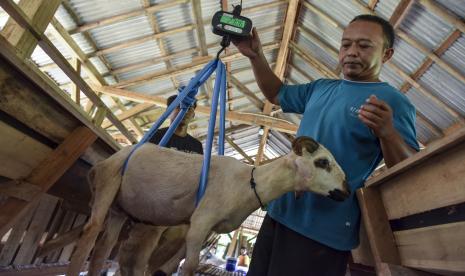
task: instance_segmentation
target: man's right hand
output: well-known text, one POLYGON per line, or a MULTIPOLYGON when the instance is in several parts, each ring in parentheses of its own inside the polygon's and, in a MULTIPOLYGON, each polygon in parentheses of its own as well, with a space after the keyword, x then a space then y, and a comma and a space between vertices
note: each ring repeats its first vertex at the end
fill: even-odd
POLYGON ((233 39, 232 41, 233 43, 243 55, 251 59, 254 59, 260 56, 262 49, 260 40, 257 32, 255 26, 252 30, 252 34, 245 38, 239 39, 233 39))

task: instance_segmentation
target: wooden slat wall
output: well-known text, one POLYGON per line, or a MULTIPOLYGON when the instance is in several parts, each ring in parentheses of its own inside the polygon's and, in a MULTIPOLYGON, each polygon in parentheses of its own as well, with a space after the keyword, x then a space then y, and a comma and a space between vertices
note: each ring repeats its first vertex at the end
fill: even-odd
POLYGON ((74 243, 71 243, 63 248, 54 251, 45 256, 39 256, 40 248, 49 240, 66 232, 72 228, 78 226, 83 225, 88 218, 88 214, 80 214, 66 209, 66 205, 61 204, 61 199, 47 194, 44 194, 38 203, 29 210, 28 214, 18 223, 13 227, 11 231, 1 238, 5 243, 1 249, 0 254, 0 268, 4 268, 13 265, 17 265, 21 266, 45 263, 53 263, 69 261, 70 256, 74 249, 74 243))
MULTIPOLYGON (((377 270, 379 275, 396 275, 395 268, 399 265, 420 270, 443 275, 465 275, 465 221, 460 221, 462 216, 455 215, 453 221, 443 215, 439 216, 437 212, 429 212, 435 215, 435 220, 426 227, 412 225, 417 228, 392 232, 388 222, 393 220, 400 221, 408 216, 410 221, 414 217, 426 212, 465 203, 465 130, 460 130, 452 135, 432 145, 422 152, 404 161, 367 182, 366 187, 358 192, 360 204, 365 222, 371 250, 374 257, 377 270), (394 238, 389 246, 385 246, 389 236, 394 238), (398 260, 389 260, 394 255, 399 255, 398 260), (395 246, 397 252, 392 252, 391 244, 395 246), (388 226, 380 229, 380 225, 388 226), (382 203, 377 205, 372 202, 382 203), (374 224, 373 219, 378 220, 374 224), (443 221, 442 225, 437 223, 443 221)), ((420 273, 410 269, 410 273, 420 273)), ((445 216, 454 215, 453 211, 445 216)))

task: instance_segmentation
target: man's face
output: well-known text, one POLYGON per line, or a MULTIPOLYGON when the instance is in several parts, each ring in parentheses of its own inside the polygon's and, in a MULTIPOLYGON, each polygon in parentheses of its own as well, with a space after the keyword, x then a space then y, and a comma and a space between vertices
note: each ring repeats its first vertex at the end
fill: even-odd
MULTIPOLYGON (((186 113, 183 119, 180 123, 180 126, 184 125, 188 125, 194 119, 195 115, 195 109, 192 105, 186 113)), ((174 120, 180 111, 181 110, 180 107, 176 107, 170 117, 171 121, 175 121, 174 120)))
POLYGON ((363 21, 356 21, 351 23, 350 23, 344 31, 339 52, 339 62, 345 78, 349 80, 364 81, 377 81, 383 63, 390 59, 393 53, 393 48, 385 49, 385 41, 382 28, 379 24, 373 22, 363 21))

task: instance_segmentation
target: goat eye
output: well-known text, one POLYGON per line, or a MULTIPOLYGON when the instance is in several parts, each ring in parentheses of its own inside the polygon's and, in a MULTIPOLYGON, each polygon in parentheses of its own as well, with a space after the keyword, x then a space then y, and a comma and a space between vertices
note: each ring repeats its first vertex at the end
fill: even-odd
POLYGON ((327 159, 318 159, 314 161, 315 166, 320 168, 324 168, 325 169, 329 167, 329 160, 327 159))

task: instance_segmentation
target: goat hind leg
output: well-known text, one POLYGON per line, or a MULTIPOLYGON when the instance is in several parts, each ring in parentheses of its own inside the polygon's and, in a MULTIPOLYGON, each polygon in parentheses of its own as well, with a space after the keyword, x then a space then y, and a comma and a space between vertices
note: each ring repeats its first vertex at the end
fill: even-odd
POLYGON ((119 189, 121 182, 121 176, 119 176, 119 171, 112 173, 115 175, 109 175, 104 172, 96 171, 96 176, 93 180, 95 187, 91 216, 84 228, 82 235, 77 244, 76 249, 71 258, 71 262, 68 268, 66 275, 74 276, 79 274, 93 246, 98 235, 101 230, 108 211, 119 189))
POLYGON ((107 260, 112 250, 118 239, 119 234, 123 226, 127 219, 127 215, 120 214, 110 210, 110 213, 106 223, 104 232, 101 238, 96 243, 89 267, 89 276, 96 276, 100 275, 101 270, 104 264, 105 260, 107 260))

